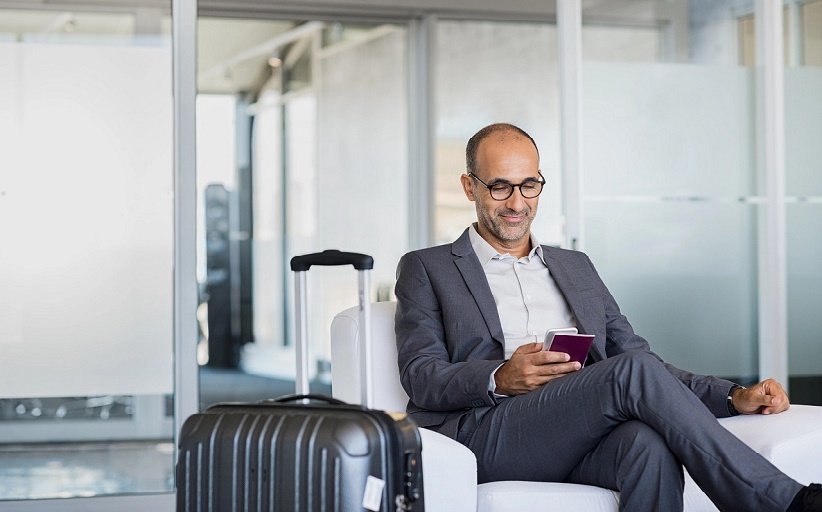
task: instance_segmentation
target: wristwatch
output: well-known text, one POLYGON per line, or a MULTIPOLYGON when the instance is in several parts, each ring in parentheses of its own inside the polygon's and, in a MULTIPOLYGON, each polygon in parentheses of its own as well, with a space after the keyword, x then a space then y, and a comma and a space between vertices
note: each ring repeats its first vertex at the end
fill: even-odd
POLYGON ((736 410, 733 404, 732 398, 735 391, 739 389, 745 389, 744 387, 737 384, 734 384, 730 389, 728 393, 727 399, 727 403, 728 411, 731 416, 736 416, 740 414, 740 412, 736 410))

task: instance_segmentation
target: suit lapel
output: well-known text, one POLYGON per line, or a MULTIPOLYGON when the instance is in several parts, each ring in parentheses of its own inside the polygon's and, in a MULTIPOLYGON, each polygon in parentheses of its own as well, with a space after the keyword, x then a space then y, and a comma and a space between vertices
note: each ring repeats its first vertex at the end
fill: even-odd
MULTIPOLYGON (((585 334, 596 334, 593 326, 588 323, 589 320, 585 314, 585 309, 578 290, 578 284, 573 281, 564 265, 559 261, 550 255, 550 248, 543 246, 543 253, 551 275, 560 291, 564 296, 575 318, 580 333, 585 334)), ((593 351, 600 352, 600 348, 596 343, 593 346, 593 351)), ((603 355, 599 353, 597 359, 602 359, 603 355)))
POLYGON ((470 243, 470 239, 467 230, 452 245, 452 252, 455 257, 455 263, 477 305, 489 331, 494 340, 504 347, 504 338, 497 308, 486 277, 482 268, 470 243))

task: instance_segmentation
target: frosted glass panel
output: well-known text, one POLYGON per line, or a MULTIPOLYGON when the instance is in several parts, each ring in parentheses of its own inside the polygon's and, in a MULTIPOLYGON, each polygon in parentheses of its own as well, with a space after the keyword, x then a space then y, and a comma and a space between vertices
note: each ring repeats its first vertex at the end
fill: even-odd
POLYGON ((793 376, 822 376, 822 317, 819 313, 822 306, 822 225, 822 69, 806 67, 785 69, 786 175, 787 194, 810 202, 791 203, 787 205, 787 241, 789 373, 793 376))
POLYGON ((609 202, 586 202, 587 243, 586 251, 637 333, 646 338, 657 353, 672 364, 694 372, 728 376, 751 376, 756 374, 756 354, 754 349, 757 332, 756 310, 755 207, 750 205, 687 202, 675 203, 625 203, 609 202))
POLYGON ((787 180, 786 187, 788 196, 822 196, 822 68, 789 68, 785 70, 786 174, 787 180))
POLYGON ((0 199, 0 353, 0 397, 90 396, 104 394, 168 394, 172 392, 172 113, 170 50, 165 48, 0 43, 0 199))
POLYGON ((651 342, 652 348, 671 363, 694 372, 735 377, 755 377, 757 332, 755 206, 744 202, 755 192, 754 111, 753 73, 749 70, 705 65, 584 63, 583 105, 585 218, 586 249, 637 331, 651 342))
POLYGON ((635 196, 654 195, 682 197, 746 196, 755 192, 754 115, 754 88, 752 71, 740 68, 668 64, 619 64, 586 62, 583 66, 583 125, 585 145, 584 164, 584 189, 587 196, 635 196))
POLYGON ((465 146, 469 138, 481 128, 491 123, 506 122, 518 125, 534 138, 539 148, 541 169, 548 183, 541 196, 540 212, 532 228, 542 243, 558 244, 562 241, 559 133, 559 108, 555 26, 544 24, 448 21, 437 24, 436 67, 436 101, 435 238, 438 243, 452 242, 476 218, 474 203, 467 201, 458 178, 465 170, 465 146))
POLYGON ((788 233, 787 247, 788 255, 788 281, 787 286, 788 300, 789 370, 791 375, 822 375, 822 316, 819 312, 822 308, 822 204, 789 204, 787 211, 788 233))

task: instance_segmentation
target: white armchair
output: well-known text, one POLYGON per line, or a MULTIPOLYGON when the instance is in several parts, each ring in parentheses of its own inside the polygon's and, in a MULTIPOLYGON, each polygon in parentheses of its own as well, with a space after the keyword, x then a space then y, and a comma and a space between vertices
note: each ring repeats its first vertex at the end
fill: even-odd
MULTIPOLYGON (((587 485, 514 481, 494 482, 477 485, 476 459, 470 450, 450 438, 426 429, 420 429, 423 447, 422 456, 425 502, 426 512, 507 512, 514 510, 522 512, 555 510, 562 511, 617 511, 619 496, 616 492, 587 485)), ((721 424, 790 476, 804 485, 822 479, 822 407, 794 405, 787 412, 773 416, 740 416, 718 420, 721 424)), ((394 326, 395 302, 381 302, 372 305, 374 407, 388 411, 404 411, 408 398, 399 381, 394 326)), ((359 342, 359 309, 355 307, 339 313, 331 324, 332 374, 332 390, 335 397, 351 403, 360 403, 359 342)), ((689 512, 717 510, 686 472, 685 510, 689 512)))

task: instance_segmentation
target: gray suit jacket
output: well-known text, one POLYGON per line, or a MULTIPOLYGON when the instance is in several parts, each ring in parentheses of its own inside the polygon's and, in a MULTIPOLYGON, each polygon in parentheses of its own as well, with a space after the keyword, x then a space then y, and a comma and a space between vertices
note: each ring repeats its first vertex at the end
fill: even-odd
MULTIPOLYGON (((472 247, 466 230, 455 243, 410 252, 400 260, 397 272, 396 294, 398 303, 395 321, 398 349, 398 362, 402 384, 410 398, 407 411, 420 426, 431 428, 454 438, 464 415, 474 415, 478 420, 497 402, 488 392, 489 376, 504 360, 504 337, 497 309, 484 272, 472 247)), ((632 350, 651 351, 647 341, 636 334, 584 253, 543 246, 543 253, 551 274, 574 314, 580 332, 596 335, 590 355, 594 362, 632 350)), ((687 386, 718 417, 728 416, 727 395, 733 383, 716 377, 695 375, 666 364, 670 371, 687 386)))

